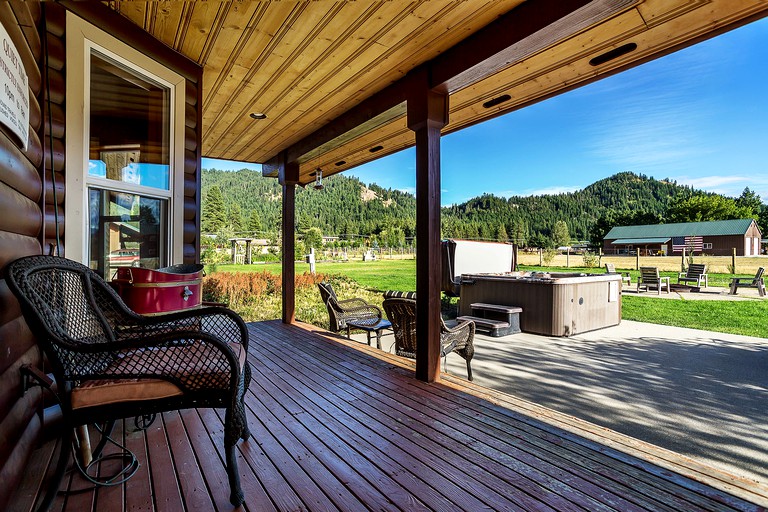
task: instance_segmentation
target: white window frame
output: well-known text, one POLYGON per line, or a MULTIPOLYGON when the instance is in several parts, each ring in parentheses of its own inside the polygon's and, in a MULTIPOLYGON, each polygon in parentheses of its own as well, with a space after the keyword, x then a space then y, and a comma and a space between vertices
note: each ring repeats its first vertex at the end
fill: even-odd
POLYGON ((88 187, 135 194, 147 197, 168 200, 168 222, 164 244, 167 248, 167 264, 183 263, 184 191, 185 81, 183 77, 72 13, 67 11, 66 50, 67 71, 66 76, 66 154, 65 249, 67 258, 89 265, 89 241, 88 228, 89 218, 88 187), (169 89, 170 95, 169 172, 169 190, 162 189, 90 176, 88 172, 90 121, 90 70, 92 49, 156 81, 169 89), (85 134, 78 137, 72 134, 85 134))
POLYGON ((703 242, 702 245, 702 249, 705 250, 712 250, 713 247, 711 246, 714 245, 710 242, 703 242))

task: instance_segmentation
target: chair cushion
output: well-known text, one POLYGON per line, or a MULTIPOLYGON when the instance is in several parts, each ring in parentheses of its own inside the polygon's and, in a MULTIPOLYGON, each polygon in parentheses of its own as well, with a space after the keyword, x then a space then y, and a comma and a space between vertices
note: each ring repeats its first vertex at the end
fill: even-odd
MULTIPOLYGON (((183 395, 183 390, 173 383, 164 379, 150 378, 142 379, 104 379, 87 381, 73 390, 71 394, 71 403, 72 409, 76 409, 113 404, 123 402, 163 399, 183 395)), ((246 363, 247 351, 239 343, 230 343, 229 345, 238 357, 239 367, 243 368, 246 363)), ((119 372, 125 368, 133 368, 135 363, 134 358, 128 357, 115 362, 109 370, 119 372)), ((165 349, 168 353, 168 357, 174 358, 173 352, 181 350, 190 350, 190 347, 170 347, 165 349)), ((202 369, 189 366, 185 372, 199 375, 202 369)), ((229 375, 219 375, 218 379, 227 380, 229 375)), ((210 350, 205 347, 201 350, 210 350)))
POLYGON ((383 293, 384 299, 393 298, 400 298, 411 299, 416 300, 416 292, 410 292, 396 291, 390 290, 383 293))

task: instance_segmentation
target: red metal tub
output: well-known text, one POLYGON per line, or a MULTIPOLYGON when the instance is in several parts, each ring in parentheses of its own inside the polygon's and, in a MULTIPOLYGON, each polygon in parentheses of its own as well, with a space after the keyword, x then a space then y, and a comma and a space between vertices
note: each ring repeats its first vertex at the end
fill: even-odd
POLYGON ((129 308, 140 314, 149 315, 154 315, 200 307, 202 300, 202 288, 203 266, 199 264, 187 265, 182 264, 170 266, 155 270, 136 267, 119 267, 115 278, 112 284, 129 308))

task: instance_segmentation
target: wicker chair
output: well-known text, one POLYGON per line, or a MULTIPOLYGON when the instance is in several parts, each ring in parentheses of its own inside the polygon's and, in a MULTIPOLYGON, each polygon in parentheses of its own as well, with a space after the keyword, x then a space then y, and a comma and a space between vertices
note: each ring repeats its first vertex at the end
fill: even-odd
POLYGON ((6 267, 6 277, 9 287, 20 302, 25 320, 37 338, 52 365, 65 424, 61 453, 55 474, 41 508, 46 509, 55 496, 67 466, 72 448, 69 439, 73 428, 83 425, 192 407, 225 408, 224 442, 231 503, 236 506, 244 502, 235 455, 235 442, 249 437, 243 400, 250 378, 250 369, 246 362, 248 339, 247 328, 240 317, 227 308, 213 307, 149 317, 140 316, 128 309, 114 290, 89 268, 67 259, 49 256, 32 256, 16 260, 6 267))
MULTIPOLYGON (((389 320, 392 324, 395 337, 395 351, 397 355, 411 358, 415 358, 417 345, 416 338, 416 300, 411 298, 389 297, 383 301, 383 307, 389 320)), ((441 357, 446 357, 450 352, 455 352, 466 361, 468 380, 473 380, 472 372, 470 364, 474 354, 474 346, 473 342, 475 331, 475 324, 471 321, 464 322, 453 328, 448 328, 441 317, 441 329, 440 333, 441 347, 441 357)))
POLYGON ((345 328, 347 321, 363 320, 367 323, 374 324, 378 323, 383 317, 381 309, 374 305, 368 303, 362 299, 358 298, 343 300, 338 299, 331 284, 326 282, 320 282, 318 285, 322 300, 326 306, 329 316, 329 323, 331 332, 338 332, 345 328))

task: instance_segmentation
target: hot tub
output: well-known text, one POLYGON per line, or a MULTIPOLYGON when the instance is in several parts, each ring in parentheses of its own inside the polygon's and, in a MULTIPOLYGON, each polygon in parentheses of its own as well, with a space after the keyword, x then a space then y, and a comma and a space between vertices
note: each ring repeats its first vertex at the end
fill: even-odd
POLYGON ((463 274, 461 278, 459 315, 471 315, 471 303, 482 303, 521 307, 520 326, 523 332, 554 336, 568 336, 620 324, 621 318, 621 275, 598 274, 525 272, 511 272, 494 274, 463 274))

